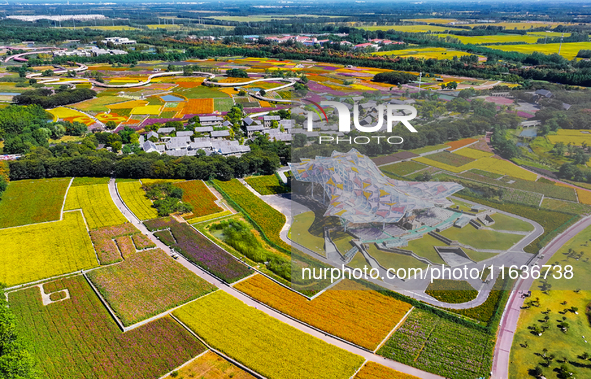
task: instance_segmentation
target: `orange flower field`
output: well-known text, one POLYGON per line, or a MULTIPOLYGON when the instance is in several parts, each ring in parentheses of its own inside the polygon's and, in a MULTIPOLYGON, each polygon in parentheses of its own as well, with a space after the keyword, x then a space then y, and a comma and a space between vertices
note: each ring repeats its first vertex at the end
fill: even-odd
POLYGON ((300 295, 275 283, 261 275, 257 275, 247 280, 236 284, 235 288, 260 301, 284 313, 315 327, 369 349, 374 350, 396 325, 411 307, 409 304, 378 293, 352 281, 343 281, 311 301, 300 295))

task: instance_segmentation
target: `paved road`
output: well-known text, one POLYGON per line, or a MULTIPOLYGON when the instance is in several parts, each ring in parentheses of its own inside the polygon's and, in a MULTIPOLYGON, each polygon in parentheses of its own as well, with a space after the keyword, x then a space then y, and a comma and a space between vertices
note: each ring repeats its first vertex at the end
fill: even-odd
MULTIPOLYGON (((525 300, 519 296, 518 291, 527 291, 532 287, 533 279, 521 280, 517 282, 505 309, 500 325, 493 363, 493 379, 505 379, 509 377, 510 352, 521 308, 525 300)), ((582 219, 561 234, 556 238, 541 251, 540 258, 536 263, 540 266, 547 263, 554 254, 566 243, 573 237, 591 225, 591 215, 582 219)))
MULTIPOLYGON (((203 279, 219 288, 221 290, 240 300, 247 305, 258 309, 270 316, 303 332, 320 339, 328 343, 363 357, 369 361, 375 362, 399 371, 425 379, 436 379, 441 377, 392 360, 387 359, 351 345, 309 327, 283 315, 272 308, 262 305, 248 297, 242 293, 220 281, 203 270, 187 261, 184 257, 180 256, 176 261, 203 279)), ((111 179, 109 183, 109 190, 111 197, 123 215, 143 233, 149 237, 160 248, 171 256, 172 251, 155 237, 125 205, 117 194, 115 180, 111 179)))

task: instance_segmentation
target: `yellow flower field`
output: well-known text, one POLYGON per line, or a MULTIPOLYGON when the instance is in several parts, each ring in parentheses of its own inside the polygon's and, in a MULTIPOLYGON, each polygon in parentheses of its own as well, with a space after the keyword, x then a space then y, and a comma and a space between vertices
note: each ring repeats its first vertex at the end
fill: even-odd
POLYGON ((266 304, 306 323, 371 350, 375 349, 412 306, 408 304, 380 294, 352 281, 342 281, 333 288, 311 301, 300 295, 275 283, 260 274, 245 281, 238 283, 235 288, 266 304))
MULTIPOLYGON (((525 54, 530 54, 534 52, 539 52, 545 54, 551 54, 558 53, 560 47, 560 43, 550 43, 546 44, 528 44, 506 45, 489 45, 488 48, 506 51, 519 52, 525 54)), ((578 54, 579 50, 591 50, 591 42, 564 42, 560 51, 560 55, 569 60, 573 59, 578 54)))
POLYGON ((152 207, 152 203, 145 195, 145 191, 141 188, 141 184, 138 180, 133 182, 125 182, 117 183, 117 187, 122 200, 135 216, 142 220, 152 219, 158 217, 157 210, 152 207))
POLYGON ((466 157, 474 159, 479 159, 491 157, 495 154, 492 153, 483 151, 475 149, 469 148, 464 148, 456 151, 455 150, 453 154, 457 154, 466 157))
POLYGON ((432 47, 430 48, 422 48, 412 49, 396 50, 379 52, 371 53, 374 55, 391 55, 403 57, 410 57, 430 59, 430 58, 437 59, 451 59, 455 56, 461 57, 462 56, 470 55, 471 54, 461 51, 453 50, 445 48, 432 47))
POLYGON ((581 146, 584 141, 589 145, 591 145, 591 132, 588 130, 573 130, 559 129, 556 135, 547 135, 547 139, 553 144, 561 142, 565 144, 571 143, 576 146, 581 146))
POLYGON ((57 121, 59 119, 63 119, 73 117, 79 117, 81 116, 86 117, 85 115, 78 111, 69 108, 63 107, 58 107, 56 108, 47 110, 47 113, 48 112, 54 116, 54 121, 57 121))
POLYGON ((159 115, 161 111, 162 106, 160 105, 145 105, 147 106, 136 107, 132 108, 131 113, 133 115, 159 115))
POLYGON ((127 120, 127 117, 119 116, 117 114, 111 113, 100 113, 95 116, 96 118, 105 123, 109 121, 113 121, 117 123, 118 124, 127 120))
POLYGON ((108 108, 113 109, 124 109, 131 108, 140 107, 144 106, 148 104, 148 102, 144 100, 132 100, 130 101, 126 101, 112 104, 108 105, 108 108))
POLYGON ((0 282, 10 286, 35 281, 53 276, 91 268, 99 265, 82 216, 79 211, 64 213, 62 221, 58 221, 0 230, 0 245, 2 249, 0 256, 0 282))
POLYGON ((177 317, 210 345, 254 370, 269 379, 299 379, 303 378, 326 379, 349 379, 363 363, 364 359, 298 330, 262 312, 247 305, 223 291, 218 291, 181 307, 172 314, 177 317))
POLYGON ((82 209, 89 228, 91 230, 103 227, 119 225, 128 221, 116 207, 109 194, 108 184, 96 184, 98 185, 78 186, 69 188, 64 209, 69 210, 78 209, 82 209))
POLYGON ((580 203, 584 204, 591 205, 591 191, 586 190, 577 188, 576 190, 578 198, 580 203))

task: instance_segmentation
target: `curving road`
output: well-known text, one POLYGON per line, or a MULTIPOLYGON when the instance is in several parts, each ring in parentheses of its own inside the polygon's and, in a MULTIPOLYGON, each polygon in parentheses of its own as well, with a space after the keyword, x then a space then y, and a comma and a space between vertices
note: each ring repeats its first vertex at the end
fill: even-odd
MULTIPOLYGON (((410 366, 391 360, 384 358, 340 340, 287 317, 270 307, 255 301, 232 287, 220 281, 205 271, 189 262, 181 254, 176 261, 203 279, 249 306, 254 307, 274 318, 299 330, 323 341, 360 356, 369 361, 375 362, 398 371, 424 379, 438 379, 442 378, 441 376, 426 372, 410 366)), ((168 254, 172 256, 172 251, 152 234, 130 210, 128 209, 119 196, 116 186, 115 178, 109 182, 109 192, 113 201, 125 217, 145 235, 149 237, 156 245, 168 254)))

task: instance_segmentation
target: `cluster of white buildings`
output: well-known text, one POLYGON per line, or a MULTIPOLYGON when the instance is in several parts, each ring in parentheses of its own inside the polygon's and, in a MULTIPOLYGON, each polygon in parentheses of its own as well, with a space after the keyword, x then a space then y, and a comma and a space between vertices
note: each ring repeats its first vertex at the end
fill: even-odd
MULTIPOLYGON (((200 127, 196 127, 193 131, 177 131, 172 127, 164 127, 140 136, 139 144, 146 153, 155 152, 172 156, 196 156, 201 149, 206 155, 228 155, 239 156, 250 151, 250 147, 232 139, 230 131, 231 123, 218 116, 199 116, 200 127)), ((280 116, 264 116, 260 119, 255 120, 249 117, 244 118, 242 127, 246 132, 247 138, 253 139, 260 134, 267 135, 271 140, 291 142, 291 133, 295 120, 281 120, 280 116)))
POLYGON ((104 44, 111 43, 114 45, 133 45, 137 43, 135 40, 130 40, 129 38, 123 37, 109 37, 101 41, 104 44))
POLYGON ((57 50, 53 52, 53 56, 73 56, 90 57, 104 55, 124 55, 128 53, 124 50, 114 49, 104 49, 94 46, 90 47, 76 49, 71 51, 63 50, 57 50))

